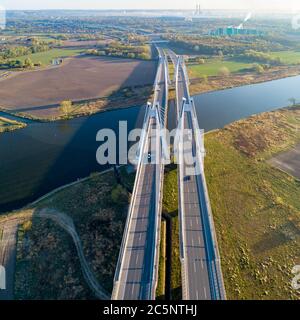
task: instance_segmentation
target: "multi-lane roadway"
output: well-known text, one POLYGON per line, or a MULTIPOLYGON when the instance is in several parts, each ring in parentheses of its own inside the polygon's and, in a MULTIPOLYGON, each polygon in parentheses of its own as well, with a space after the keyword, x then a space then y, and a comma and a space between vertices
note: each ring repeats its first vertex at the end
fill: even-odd
POLYGON ((158 49, 160 57, 156 79, 154 88, 155 92, 154 100, 151 106, 148 106, 147 114, 144 125, 145 135, 141 145, 139 162, 137 168, 136 178, 123 239, 116 271, 112 298, 119 300, 146 300, 155 299, 156 284, 157 282, 159 249, 161 214, 161 204, 163 173, 163 165, 161 162, 161 156, 162 152, 161 145, 161 138, 156 129, 163 128, 165 110, 167 103, 167 86, 166 62, 165 57, 161 49, 158 49))
MULTIPOLYGON (((203 164, 203 146, 201 142, 197 117, 193 101, 190 97, 188 77, 183 58, 176 56, 170 49, 168 53, 175 67, 176 99, 176 108, 179 137, 177 149, 177 154, 179 173, 178 177, 179 197, 180 231, 183 299, 194 300, 214 300, 225 299, 225 293, 216 238, 205 179, 203 164)), ((158 48, 160 58, 154 88, 155 92, 153 103, 148 107, 144 123, 144 135, 141 141, 140 150, 135 183, 115 276, 113 294, 111 298, 121 300, 144 300, 155 299, 155 295, 158 273, 162 190, 163 178, 162 147, 163 143, 162 138, 157 130, 164 128, 165 118, 168 99, 168 80, 167 60, 162 49, 158 48)))
POLYGON ((189 95, 188 78, 183 58, 177 56, 171 51, 168 52, 175 66, 176 78, 177 107, 179 136, 178 158, 179 178, 178 184, 179 188, 180 235, 181 247, 182 277, 183 298, 189 300, 214 300, 225 299, 225 293, 222 276, 219 256, 216 239, 207 190, 204 173, 203 162, 203 147, 201 141, 201 133, 198 126, 198 121, 193 102, 189 95))

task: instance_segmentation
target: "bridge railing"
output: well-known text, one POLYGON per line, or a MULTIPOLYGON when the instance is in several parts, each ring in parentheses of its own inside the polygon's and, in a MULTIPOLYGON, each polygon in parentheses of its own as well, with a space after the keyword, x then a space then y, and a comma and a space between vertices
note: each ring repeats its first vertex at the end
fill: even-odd
MULTIPOLYGON (((178 147, 178 164, 179 162, 178 169, 179 169, 178 176, 178 183, 180 192, 179 193, 179 217, 180 239, 180 255, 181 265, 182 287, 182 297, 184 301, 189 299, 188 291, 189 293, 188 282, 188 277, 186 263, 186 255, 184 247, 185 239, 186 235, 185 232, 186 228, 184 216, 185 216, 184 207, 184 194, 183 192, 184 188, 183 181, 185 174, 184 170, 183 147, 183 136, 184 120, 183 116, 179 118, 178 127, 178 141, 177 139, 178 147)), ((184 104, 183 107, 184 109, 184 104)))
MULTIPOLYGON (((155 298, 157 285, 159 266, 159 260, 161 229, 161 218, 162 206, 163 186, 164 164, 161 162, 158 164, 159 168, 156 172, 156 189, 158 192, 155 199, 156 203, 156 210, 157 214, 155 217, 155 247, 155 251, 154 256, 155 260, 153 272, 152 277, 152 285, 151 289, 152 295, 155 298)), ((160 139, 159 140, 159 152, 158 157, 160 162, 162 158, 161 154, 162 152, 162 144, 160 136, 156 138, 160 139)))
MULTIPOLYGON (((196 150, 197 154, 200 164, 201 174, 200 176, 203 187, 205 200, 206 210, 205 210, 208 216, 209 232, 209 239, 212 243, 213 251, 213 255, 210 262, 212 263, 211 270, 214 289, 216 299, 224 300, 226 297, 225 288, 222 273, 220 259, 215 228, 212 213, 208 192, 204 170, 204 166, 203 161, 205 152, 203 143, 200 142, 204 140, 196 134, 194 134, 197 147, 196 150)), ((193 99, 191 99, 192 109, 191 108, 193 122, 193 126, 195 130, 195 133, 201 133, 199 126, 197 117, 196 110, 193 99)))
POLYGON ((155 260, 154 267, 152 275, 152 286, 150 289, 154 298, 155 296, 158 276, 159 266, 160 239, 161 233, 161 220, 162 204, 163 190, 164 170, 164 166, 162 154, 163 142, 164 137, 161 137, 160 133, 162 132, 161 129, 165 127, 166 119, 167 121, 168 103, 168 69, 165 58, 162 57, 161 66, 164 70, 165 92, 165 97, 164 99, 165 105, 160 106, 158 105, 156 109, 157 115, 156 113, 158 128, 159 136, 157 137, 159 140, 159 154, 157 158, 160 162, 158 163, 159 168, 156 172, 156 190, 158 190, 158 193, 156 193, 156 212, 157 214, 155 218, 155 250, 154 254, 155 260), (163 110, 163 113, 160 111, 163 110))

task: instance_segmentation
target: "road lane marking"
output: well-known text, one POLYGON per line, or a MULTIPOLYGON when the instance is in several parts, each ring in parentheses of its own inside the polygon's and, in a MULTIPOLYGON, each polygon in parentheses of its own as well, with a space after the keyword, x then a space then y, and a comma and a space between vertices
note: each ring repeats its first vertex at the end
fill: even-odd
POLYGON ((204 288, 204 294, 206 300, 207 298, 207 294, 205 286, 204 288))

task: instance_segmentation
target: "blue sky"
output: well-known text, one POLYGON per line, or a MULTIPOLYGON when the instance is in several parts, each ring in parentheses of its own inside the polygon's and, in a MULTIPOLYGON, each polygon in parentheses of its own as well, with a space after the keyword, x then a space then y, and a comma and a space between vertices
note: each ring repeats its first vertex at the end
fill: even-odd
MULTIPOLYGON (((177 9, 191 9, 195 7, 197 0, 127 0, 109 0, 111 1, 103 0, 43 0, 0 0, 0 5, 1 5, 8 9, 60 9, 58 8, 67 9, 164 9, 168 8, 177 9)), ((275 10, 273 9, 286 10, 295 9, 300 10, 300 0, 200 0, 202 7, 208 9, 234 9, 257 10, 275 10)))

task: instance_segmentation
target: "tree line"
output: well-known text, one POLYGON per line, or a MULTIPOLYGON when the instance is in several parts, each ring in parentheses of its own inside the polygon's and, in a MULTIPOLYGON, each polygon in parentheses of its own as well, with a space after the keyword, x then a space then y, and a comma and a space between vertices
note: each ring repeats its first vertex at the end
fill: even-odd
POLYGON ((87 54, 102 56, 122 57, 126 58, 147 60, 151 59, 151 50, 149 46, 147 45, 136 45, 138 46, 128 44, 124 44, 120 42, 113 42, 106 45, 99 46, 99 48, 97 49, 92 49, 87 51, 87 54))

